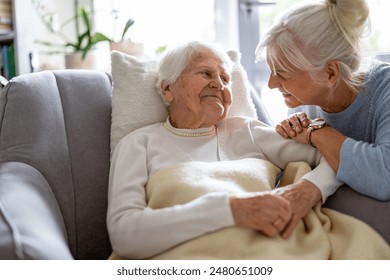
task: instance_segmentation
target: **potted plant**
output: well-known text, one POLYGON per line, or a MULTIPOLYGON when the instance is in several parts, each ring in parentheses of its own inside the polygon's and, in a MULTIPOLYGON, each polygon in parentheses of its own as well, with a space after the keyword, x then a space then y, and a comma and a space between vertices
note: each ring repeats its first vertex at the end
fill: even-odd
MULTIPOLYGON (((141 43, 137 43, 128 38, 126 38, 126 36, 131 26, 135 23, 134 19, 130 18, 126 22, 121 34, 120 38, 116 40, 112 39, 110 42, 110 50, 112 51, 114 50, 140 57, 144 55, 144 45, 141 43)), ((114 13, 115 26, 116 28, 116 23, 118 19, 118 11, 113 10, 113 15, 114 13)))
POLYGON ((37 43, 57 49, 51 52, 54 53, 65 53, 65 63, 67 68, 95 68, 96 60, 92 52, 98 43, 106 41, 110 43, 111 39, 109 37, 99 32, 95 32, 93 26, 93 15, 91 11, 88 11, 86 7, 79 8, 76 0, 76 11, 74 16, 58 27, 56 20, 57 14, 55 13, 48 13, 42 8, 41 1, 37 0, 32 0, 34 6, 39 14, 41 19, 50 33, 54 34, 63 43, 55 43, 42 40, 36 40, 37 43), (71 23, 75 23, 75 38, 71 39, 68 35, 64 33, 64 27, 71 23))

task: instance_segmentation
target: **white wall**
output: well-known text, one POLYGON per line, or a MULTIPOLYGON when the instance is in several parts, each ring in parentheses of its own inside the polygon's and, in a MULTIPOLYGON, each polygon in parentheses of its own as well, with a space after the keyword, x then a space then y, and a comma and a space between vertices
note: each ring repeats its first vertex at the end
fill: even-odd
MULTIPOLYGON (((58 55, 56 56, 46 57, 41 51, 49 49, 34 42, 38 39, 46 40, 52 42, 59 42, 59 39, 49 33, 34 8, 32 4, 31 0, 13 0, 14 14, 14 28, 16 35, 15 34, 17 72, 19 74, 29 73, 31 69, 30 70, 29 54, 32 53, 38 55, 41 65, 50 62, 51 66, 57 68, 63 68, 63 57, 58 55)), ((73 1, 53 0, 45 0, 47 10, 53 12, 59 12, 59 21, 62 22, 72 17, 74 10, 73 1)), ((70 25, 65 31, 71 36, 74 35, 73 30, 70 25)))
POLYGON ((232 49, 239 50, 239 45, 238 10, 238 0, 228 0, 230 1, 222 0, 215 0, 215 15, 216 37, 216 42, 227 49, 232 49))

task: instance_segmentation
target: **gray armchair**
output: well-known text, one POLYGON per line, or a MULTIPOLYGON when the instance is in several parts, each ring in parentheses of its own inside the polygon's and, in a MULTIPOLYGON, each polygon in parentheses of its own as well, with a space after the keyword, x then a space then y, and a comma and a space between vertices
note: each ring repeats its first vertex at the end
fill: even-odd
POLYGON ((15 77, 4 89, 0 97, 0 259, 106 259, 111 252, 106 226, 107 188, 110 150, 111 88, 110 76, 101 72, 74 70, 52 72, 42 72, 15 77))
MULTIPOLYGON (((106 227, 107 188, 110 159, 111 89, 111 76, 103 72, 88 70, 62 70, 60 71, 47 71, 19 76, 13 79, 2 91, 0 98, 0 259, 106 259, 112 253, 106 227)), ((380 202, 357 194, 345 185, 327 202, 327 206, 360 218, 375 228, 390 243, 390 225, 387 218, 390 208, 390 202, 380 202)))

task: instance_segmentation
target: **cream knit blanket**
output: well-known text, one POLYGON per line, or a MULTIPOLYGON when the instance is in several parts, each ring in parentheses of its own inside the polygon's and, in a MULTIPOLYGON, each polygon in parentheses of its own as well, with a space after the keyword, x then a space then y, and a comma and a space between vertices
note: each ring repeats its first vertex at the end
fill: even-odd
MULTIPOLYGON (((314 259, 318 260, 329 259, 390 259, 390 246, 373 229, 366 224, 354 218, 330 209, 322 208, 319 203, 302 220, 291 236, 286 241, 278 236, 270 238, 254 230, 236 227, 225 228, 193 239, 178 245, 154 257, 153 259, 314 259)), ((147 194, 148 206, 152 208, 162 208, 185 203, 209 192, 228 192, 235 195, 251 192, 257 192, 271 189, 280 170, 267 161, 258 159, 245 159, 241 160, 209 163, 201 162, 190 162, 181 164, 174 167, 158 171, 151 176, 146 188, 147 194)), ((285 171, 281 184, 285 185, 294 182, 311 169, 306 163, 291 163, 285 171)), ((111 259, 121 259, 113 254, 111 259)))

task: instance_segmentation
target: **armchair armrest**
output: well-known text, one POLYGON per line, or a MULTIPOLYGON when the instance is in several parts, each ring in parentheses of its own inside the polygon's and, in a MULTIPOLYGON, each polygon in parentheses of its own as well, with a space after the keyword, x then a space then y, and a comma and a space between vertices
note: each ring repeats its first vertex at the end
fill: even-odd
POLYGON ((56 200, 48 183, 41 173, 31 166, 27 164, 18 162, 4 162, 0 164, 0 259, 73 259, 72 255, 68 247, 65 226, 56 200))
POLYGON ((380 201, 363 195, 358 193, 346 185, 343 185, 331 196, 327 200, 324 206, 354 217, 366 223, 372 227, 390 244, 390 225, 388 222, 388 214, 390 211, 390 201, 380 201))

